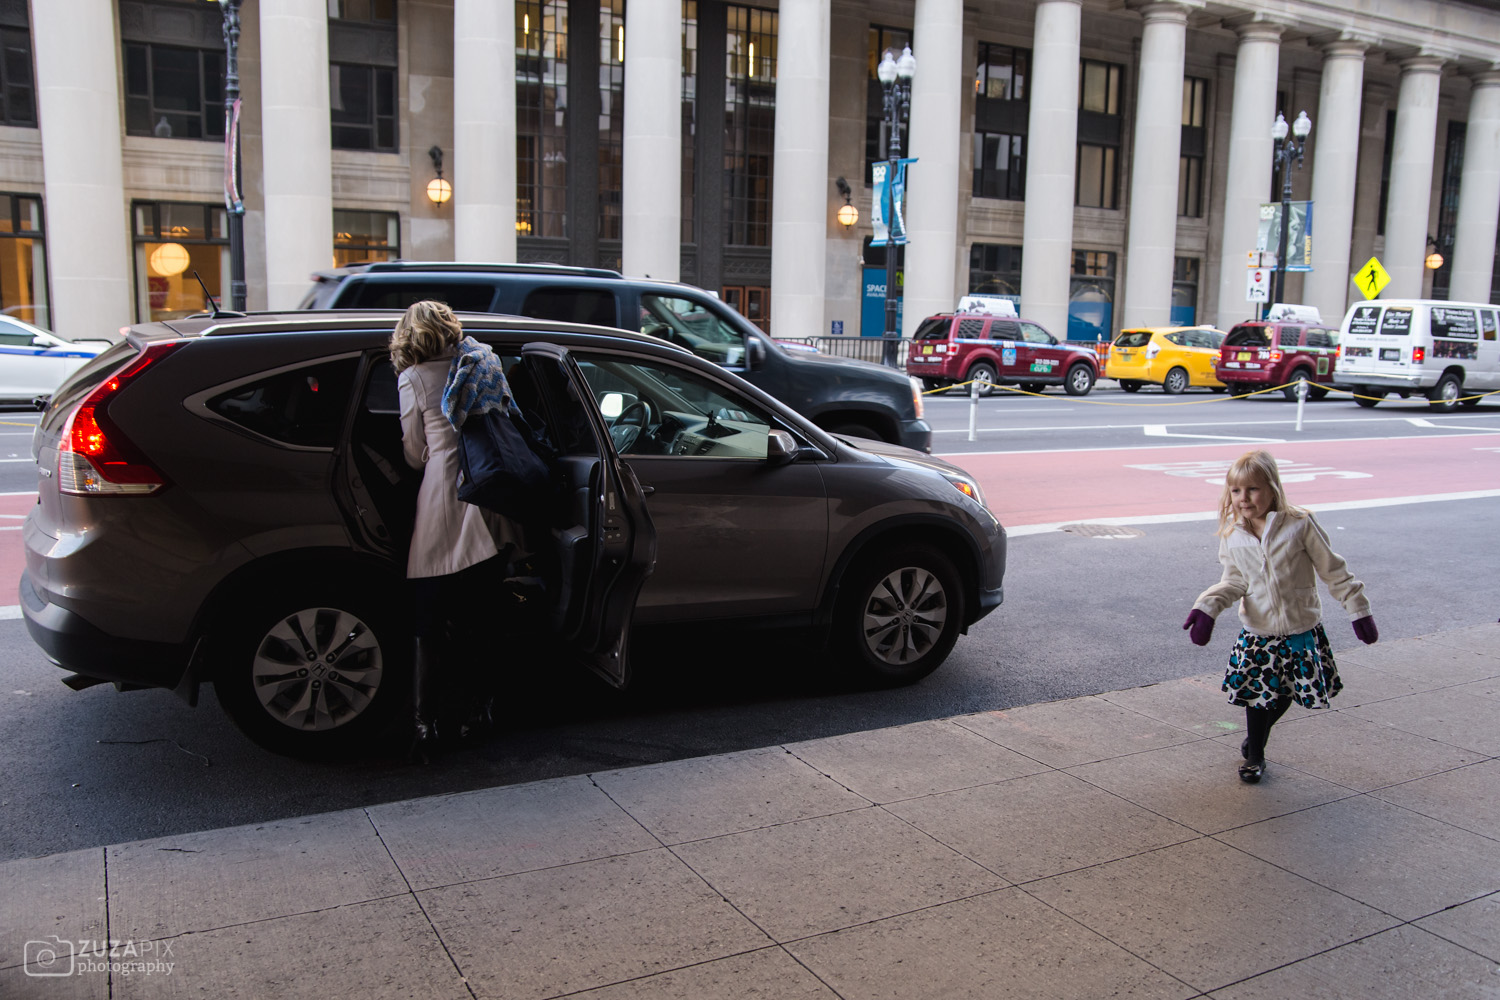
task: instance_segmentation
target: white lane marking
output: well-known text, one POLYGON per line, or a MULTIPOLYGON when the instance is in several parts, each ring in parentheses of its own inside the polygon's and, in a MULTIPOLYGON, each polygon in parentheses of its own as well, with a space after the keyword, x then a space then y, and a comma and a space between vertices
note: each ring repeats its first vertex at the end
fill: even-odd
MULTIPOLYGON (((1081 517, 1063 522, 1006 527, 1007 537, 1016 537, 1058 531, 1063 525, 1082 523, 1112 525, 1134 525, 1176 523, 1211 520, 1218 520, 1218 511, 1202 511, 1178 514, 1132 515, 1113 517, 1081 517)), ((1362 509, 1411 504, 1500 497, 1500 490, 1478 491, 1307 504, 1302 506, 1317 512, 1362 509)))
MULTIPOLYGON (((976 456, 998 456, 1105 452, 1208 447, 1213 445, 1184 443, 1179 445, 1126 445, 1110 447, 1064 448, 1042 448, 988 451, 934 453, 936 457, 947 459, 957 459, 976 456)), ((1294 441, 1288 443, 1307 444, 1352 443, 1388 441, 1408 441, 1415 440, 1426 441, 1450 437, 1472 437, 1464 434, 1443 434, 1418 437, 1405 435, 1387 437, 1312 439, 1305 441, 1294 441)))
POLYGON ((10 606, 0 606, 0 620, 13 619, 18 619, 22 618, 22 610, 20 606, 16 605, 10 606))
POLYGON ((28 491, 0 492, 0 497, 11 496, 37 496, 37 490, 30 490, 28 491))
MULTIPOLYGON (((1004 431, 1012 433, 1023 431, 1066 431, 1106 429, 1140 429, 1148 424, 1123 424, 1101 425, 1080 423, 1076 425, 1036 426, 1026 426, 1022 425, 979 429, 982 431, 1004 431)), ((1304 426, 1324 424, 1358 423, 1363 424, 1380 422, 1393 423, 1404 423, 1427 418, 1391 417, 1304 419, 1304 426)), ((1190 421, 1184 420, 1169 425, 1184 427, 1243 427, 1247 421, 1190 421)), ((1273 427, 1279 425, 1295 427, 1295 419, 1282 420, 1255 420, 1257 426, 1273 427)), ((968 433, 966 428, 944 428, 932 430, 934 434, 957 433, 968 433)), ((1454 425, 1435 425, 1431 428, 1446 430, 1469 429, 1462 424, 1454 425)), ((1455 415, 1446 419, 1461 421, 1474 418, 1461 415, 1455 415)), ((1500 428, 1488 428, 1489 433, 1500 428)))
POLYGON ((1246 442, 1284 443, 1286 439, 1267 437, 1251 437, 1216 435, 1183 433, 1169 431, 1164 423, 1160 425, 1144 425, 1142 429, 1146 437, 1192 438, 1229 441, 1246 442))
POLYGON ((1412 426, 1427 429, 1452 430, 1474 430, 1482 432, 1492 432, 1500 430, 1500 427, 1493 427, 1462 425, 1449 425, 1435 424, 1428 418, 1405 418, 1412 426))

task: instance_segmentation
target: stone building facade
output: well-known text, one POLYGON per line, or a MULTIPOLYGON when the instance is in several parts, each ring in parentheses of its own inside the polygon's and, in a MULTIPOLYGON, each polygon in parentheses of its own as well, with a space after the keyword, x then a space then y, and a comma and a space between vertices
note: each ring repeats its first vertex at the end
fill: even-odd
MULTIPOLYGON (((1256 246, 1262 204, 1282 197, 1270 127, 1305 110, 1313 122, 1304 166, 1292 170, 1293 199, 1313 201, 1312 271, 1287 275, 1286 300, 1314 304, 1332 321, 1358 296, 1350 277, 1375 255, 1393 278, 1385 294, 1491 301, 1500 210, 1500 14, 1491 3, 1426 0, 1233 0, 869 0, 243 0, 239 7, 240 145, 248 308, 295 307, 318 269, 390 257, 600 265, 712 287, 779 337, 879 332, 884 257, 870 246, 870 163, 883 155, 882 91, 874 75, 882 50, 910 45, 917 60, 902 151, 910 158, 902 295, 905 332, 971 290, 1006 293, 1058 336, 1105 338, 1123 326, 1197 322, 1226 326, 1248 317, 1246 253, 1256 246), (842 178, 861 219, 848 229, 837 221, 842 178), (438 174, 452 186, 446 202, 427 194, 438 174)), ((221 298, 230 286, 225 187, 223 11, 209 0, 0 0, 0 308, 72 336, 202 309, 205 300, 194 273, 221 298)))

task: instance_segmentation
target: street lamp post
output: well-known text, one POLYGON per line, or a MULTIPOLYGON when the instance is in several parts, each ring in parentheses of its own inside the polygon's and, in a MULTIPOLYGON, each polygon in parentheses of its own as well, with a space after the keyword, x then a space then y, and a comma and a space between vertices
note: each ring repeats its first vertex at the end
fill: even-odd
POLYGON ((886 221, 888 234, 886 254, 885 319, 883 358, 885 364, 895 366, 897 362, 897 348, 900 332, 897 322, 896 279, 897 245, 895 241, 896 195, 894 182, 901 154, 901 127, 910 110, 910 84, 915 72, 916 61, 908 45, 898 59, 888 48, 876 70, 884 95, 884 111, 887 129, 886 221))
POLYGON ((218 0, 223 14, 223 34, 226 50, 224 104, 225 110, 225 197, 230 249, 230 310, 243 312, 246 307, 246 290, 244 236, 244 210, 241 185, 238 115, 239 92, 238 53, 241 0, 218 0))
POLYGON ((1292 196, 1292 164, 1300 168, 1303 161, 1307 137, 1313 124, 1303 110, 1289 128, 1283 116, 1279 111, 1272 129, 1275 162, 1282 172, 1282 191, 1276 277, 1272 302, 1282 302, 1287 265, 1290 213, 1290 203, 1292 196), (1288 139, 1289 130, 1292 138, 1288 139))

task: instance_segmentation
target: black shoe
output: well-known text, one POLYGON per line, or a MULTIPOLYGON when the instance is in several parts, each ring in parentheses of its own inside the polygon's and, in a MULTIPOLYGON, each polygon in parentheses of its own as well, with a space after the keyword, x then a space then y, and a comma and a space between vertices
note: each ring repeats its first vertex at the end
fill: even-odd
POLYGON ((429 764, 438 744, 438 731, 435 722, 417 716, 414 720, 411 743, 408 753, 410 763, 429 764))
POLYGON ((1260 781, 1265 771, 1265 761, 1247 761, 1238 768, 1239 776, 1242 782, 1254 784, 1260 781))

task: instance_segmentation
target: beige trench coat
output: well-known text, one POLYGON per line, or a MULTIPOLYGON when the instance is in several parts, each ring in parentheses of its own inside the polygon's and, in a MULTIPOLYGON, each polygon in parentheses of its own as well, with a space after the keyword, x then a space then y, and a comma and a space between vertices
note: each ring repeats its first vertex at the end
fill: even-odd
POLYGON ((453 574, 499 554, 504 547, 518 540, 514 527, 504 518, 457 499, 458 457, 458 434, 441 411, 442 392, 454 352, 443 355, 400 372, 398 386, 404 455, 409 466, 423 470, 407 567, 408 579, 453 574))

